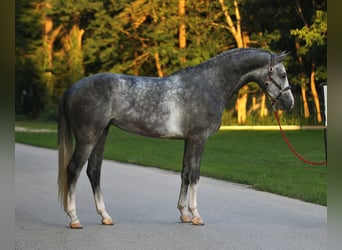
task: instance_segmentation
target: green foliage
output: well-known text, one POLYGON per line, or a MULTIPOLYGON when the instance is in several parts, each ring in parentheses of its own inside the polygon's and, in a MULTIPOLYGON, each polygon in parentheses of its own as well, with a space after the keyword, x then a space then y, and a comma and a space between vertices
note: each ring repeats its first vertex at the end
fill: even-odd
MULTIPOLYGON (((100 72, 111 72, 138 75, 158 76, 158 65, 165 76, 182 68, 198 64, 223 51, 236 47, 236 42, 227 27, 226 20, 219 1, 186 0, 185 15, 180 17, 178 7, 179 1, 151 0, 107 0, 103 1, 95 0, 68 1, 64 0, 16 0, 16 112, 34 117, 57 117, 53 113, 56 109, 59 98, 66 89, 82 77, 100 72), (182 22, 186 27, 186 48, 179 49, 179 27, 182 22), (47 20, 52 20, 52 29, 44 35, 44 25, 47 20), (46 44, 57 29, 61 28, 52 44, 46 44), (81 33, 81 48, 78 42, 81 33), (52 46, 51 54, 48 47, 52 46)), ((304 19, 308 20, 308 25, 303 25, 303 21, 293 3, 279 0, 274 0, 271 5, 268 0, 238 0, 241 19, 241 28, 248 36, 250 40, 248 46, 263 48, 278 52, 286 50, 294 52, 286 60, 288 75, 294 91, 301 86, 307 86, 311 68, 307 66, 303 70, 299 65, 296 56, 302 55, 305 65, 311 65, 311 60, 316 60, 316 81, 326 81, 326 1, 300 1, 304 19), (294 39, 300 39, 302 46, 296 50, 294 39)), ((232 1, 225 1, 234 22, 236 22, 235 10, 232 1)), ((254 93, 255 87, 248 90, 254 93)), ((301 109, 299 104, 296 108, 301 109)))
POLYGON ((322 11, 317 10, 316 13, 314 20, 311 26, 307 26, 307 25, 304 26, 300 29, 294 29, 290 31, 292 35, 296 36, 300 39, 305 41, 305 49, 307 49, 313 46, 322 46, 326 44, 327 32, 327 13, 322 11))

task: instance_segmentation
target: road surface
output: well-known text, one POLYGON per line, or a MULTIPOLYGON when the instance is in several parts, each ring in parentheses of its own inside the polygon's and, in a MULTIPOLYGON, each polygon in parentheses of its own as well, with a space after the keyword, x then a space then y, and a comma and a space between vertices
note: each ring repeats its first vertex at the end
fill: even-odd
POLYGON ((195 226, 179 223, 179 213, 176 207, 181 177, 176 173, 104 160, 102 174, 102 187, 107 210, 115 221, 115 226, 102 226, 100 217, 96 212, 90 187, 84 167, 77 188, 77 203, 78 215, 85 229, 79 230, 68 229, 69 220, 57 200, 57 151, 16 144, 15 148, 16 228, 16 249, 64 249, 97 249, 128 249, 197 249, 244 249, 327 249, 327 207, 316 205, 264 192, 256 191, 245 186, 203 177, 200 181, 198 200, 200 211, 206 226, 195 226))

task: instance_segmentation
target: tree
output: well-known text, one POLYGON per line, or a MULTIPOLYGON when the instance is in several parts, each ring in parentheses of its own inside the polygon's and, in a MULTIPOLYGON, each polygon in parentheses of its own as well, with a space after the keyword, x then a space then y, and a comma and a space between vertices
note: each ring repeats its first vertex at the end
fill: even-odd
POLYGON ((109 3, 105 10, 95 14, 95 18, 88 29, 91 39, 85 38, 84 48, 87 52, 86 65, 87 71, 96 68, 95 64, 101 65, 98 71, 109 71, 129 74, 152 75, 167 75, 186 66, 190 66, 200 63, 226 49, 230 38, 211 24, 220 9, 217 2, 191 0, 186 2, 157 0, 153 1, 141 0, 136 0, 121 6, 119 9, 114 7, 113 3, 109 3))
MULTIPOLYGON (((301 98, 305 118, 311 118, 309 110, 311 98, 316 99, 316 107, 318 102, 311 86, 316 85, 312 83, 309 78, 324 81, 326 78, 326 44, 316 45, 309 48, 305 48, 305 41, 293 33, 296 30, 301 30, 304 26, 311 27, 315 18, 317 10, 326 13, 326 0, 306 1, 302 1, 296 0, 294 5, 293 2, 276 0, 272 1, 272 5, 270 5, 268 0, 246 0, 241 3, 242 14, 248 17, 244 19, 244 26, 249 28, 250 36, 257 46, 276 51, 280 51, 287 50, 292 52, 285 62, 290 82, 294 91, 300 90, 301 98), (314 77, 312 77, 312 62, 314 57, 318 58, 315 63, 316 67, 314 77), (258 11, 253 10, 258 9, 258 11)), ((322 41, 326 41, 326 32, 320 32, 320 34, 316 34, 322 41)), ((301 106, 296 100, 295 110, 290 113, 299 112, 301 106)), ((307 32, 303 30, 303 35, 307 32)))
MULTIPOLYGON (((289 79, 295 92, 300 88, 304 107, 307 102, 308 112, 315 95, 316 82, 326 80, 326 31, 324 25, 326 18, 326 4, 325 0, 305 1, 296 1, 296 6, 291 2, 274 0, 270 6, 269 0, 238 0, 234 1, 214 0, 179 0, 175 1, 155 0, 78 0, 65 1, 61 0, 16 0, 16 111, 30 113, 35 117, 45 112, 55 113, 59 97, 63 91, 81 77, 100 72, 110 72, 150 76, 165 76, 185 67, 196 65, 226 50, 237 47, 258 47, 278 52, 285 50, 296 52, 285 60, 289 79), (24 109, 25 105, 31 102, 31 108, 24 109)), ((237 107, 242 107, 238 114, 238 122, 246 121, 246 111, 253 112, 260 110, 260 117, 266 114, 267 109, 264 95, 252 83, 237 95, 237 107)), ((298 112, 298 105, 293 113, 298 112)), ((228 104, 229 109, 235 108, 228 104)), ((234 122, 233 118, 228 122, 234 122)))
MULTIPOLYGON (((184 18, 185 14, 185 0, 179 0, 179 16, 180 20, 179 29, 179 48, 182 49, 186 48, 186 27, 185 23, 182 19, 184 18)), ((185 57, 181 57, 181 62, 184 63, 185 63, 186 59, 185 57)))
POLYGON ((27 0, 17 0, 16 3, 16 62, 16 110, 20 110, 24 113, 36 118, 41 112, 43 108, 50 105, 49 96, 52 92, 53 78, 50 73, 52 63, 49 52, 51 51, 52 41, 55 39, 52 30, 52 26, 51 22, 45 22, 46 16, 40 12, 43 8, 45 10, 48 6, 47 2, 33 3, 27 0))
MULTIPOLYGON (((310 78, 310 86, 312 95, 315 103, 317 120, 319 123, 322 122, 319 99, 316 87, 316 79, 317 61, 322 48, 326 46, 327 22, 327 17, 326 12, 320 10, 316 10, 312 19, 312 23, 310 24, 307 22, 302 13, 301 7, 298 0, 297 1, 297 7, 299 14, 304 22, 304 26, 300 29, 295 29, 291 30, 291 34, 296 37, 296 44, 297 52, 301 65, 303 65, 302 55, 309 55, 311 60, 310 78), (305 42, 304 46, 300 45, 300 42, 305 42)), ((305 115, 308 116, 308 111, 306 107, 305 111, 305 115)), ((305 91, 302 90, 303 97, 306 97, 305 91)), ((303 85, 302 89, 305 87, 303 85)))
MULTIPOLYGON (((224 0, 219 0, 220 5, 226 21, 226 28, 233 36, 236 42, 238 48, 244 48, 248 47, 248 43, 249 39, 247 33, 248 32, 242 32, 240 11, 239 9, 238 2, 234 0, 233 2, 234 8, 234 13, 236 21, 235 26, 232 17, 230 13, 230 8, 225 4, 224 0)), ((246 123, 247 117, 246 111, 247 107, 248 90, 248 86, 246 85, 239 91, 235 107, 237 111, 237 120, 239 124, 246 123)))

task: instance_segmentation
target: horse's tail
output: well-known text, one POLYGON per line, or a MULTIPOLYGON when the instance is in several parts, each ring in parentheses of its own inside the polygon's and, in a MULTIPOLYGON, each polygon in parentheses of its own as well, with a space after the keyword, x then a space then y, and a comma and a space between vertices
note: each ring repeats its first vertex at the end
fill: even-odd
POLYGON ((65 114, 65 104, 66 94, 61 99, 59 105, 58 128, 58 166, 59 164, 58 173, 58 196, 61 203, 66 211, 67 200, 68 184, 67 167, 71 159, 72 153, 72 134, 69 122, 67 120, 65 114))

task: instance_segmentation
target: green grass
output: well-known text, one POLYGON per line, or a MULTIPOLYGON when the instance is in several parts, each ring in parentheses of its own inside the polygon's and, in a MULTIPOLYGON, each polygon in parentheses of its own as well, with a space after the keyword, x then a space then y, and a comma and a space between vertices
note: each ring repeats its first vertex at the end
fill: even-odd
MULTIPOLYGON (((316 166, 308 165, 297 159, 287 147, 278 131, 221 131, 209 138, 201 163, 201 175, 249 185, 256 189, 274 193, 322 205, 327 205, 327 170, 325 166, 316 166)), ((105 151, 105 158, 125 162, 157 167, 174 171, 181 171, 183 152, 183 141, 149 138, 131 134, 113 127, 108 135, 105 151)), ((323 130, 301 130, 299 131, 286 131, 288 138, 297 151, 305 157, 312 161, 324 161, 324 145, 323 130)), ((38 133, 16 132, 16 142, 56 149, 57 133, 38 133)), ((39 128, 56 128, 54 124, 48 124, 48 127, 44 127, 42 123, 38 123, 39 128)), ((26 126, 33 128, 37 125, 26 121, 26 126)), ((16 122, 16 126, 22 126, 20 122, 16 122)))
POLYGON ((48 121, 33 120, 29 119, 24 116, 16 116, 15 126, 28 128, 37 129, 46 129, 57 130, 57 124, 56 122, 48 121))

